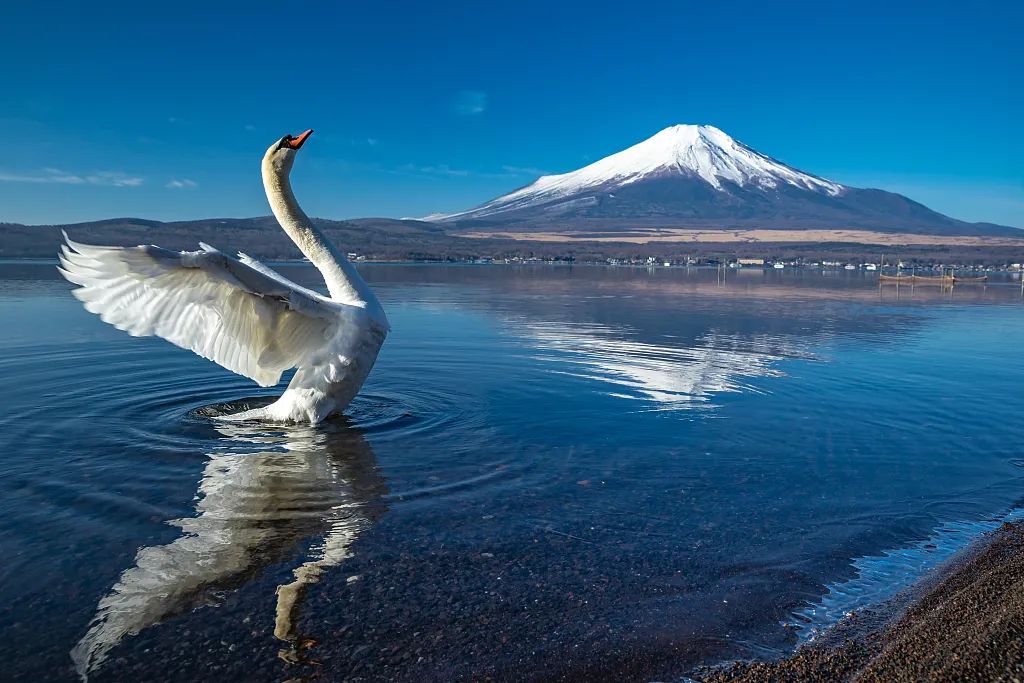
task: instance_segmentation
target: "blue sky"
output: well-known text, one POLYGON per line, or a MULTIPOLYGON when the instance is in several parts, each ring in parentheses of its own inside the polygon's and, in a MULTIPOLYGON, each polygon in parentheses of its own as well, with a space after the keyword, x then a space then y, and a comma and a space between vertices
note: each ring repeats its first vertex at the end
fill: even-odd
POLYGON ((173 219, 266 214, 257 164, 268 144, 284 133, 316 128, 294 171, 296 190, 309 213, 327 217, 406 216, 467 208, 551 172, 565 172, 633 144, 674 123, 711 123, 758 150, 807 171, 846 183, 896 190, 958 218, 1024 226, 1024 10, 1019 2, 878 3, 571 3, 226 3, 204 2, 8 3, 0 31, 0 120, 6 133, 0 163, 0 221, 59 222, 121 216, 173 219))

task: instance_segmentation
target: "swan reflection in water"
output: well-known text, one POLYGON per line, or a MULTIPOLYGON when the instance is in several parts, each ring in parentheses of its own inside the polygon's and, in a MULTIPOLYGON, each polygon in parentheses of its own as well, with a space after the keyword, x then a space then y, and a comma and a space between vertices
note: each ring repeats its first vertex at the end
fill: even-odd
POLYGON ((306 426, 277 427, 220 423, 214 426, 225 442, 210 453, 196 494, 196 516, 172 521, 184 533, 170 544, 140 548, 133 566, 125 570, 107 595, 101 599, 87 633, 70 653, 83 678, 103 665, 110 651, 124 638, 173 616, 215 602, 217 592, 242 586, 271 564, 286 560, 304 540, 321 537, 293 573, 293 580, 277 587, 274 635, 289 645, 279 653, 286 661, 299 661, 300 636, 295 629, 307 587, 318 582, 326 570, 349 558, 353 541, 383 513, 384 482, 379 473, 370 447, 364 436, 341 418, 316 429, 306 426))

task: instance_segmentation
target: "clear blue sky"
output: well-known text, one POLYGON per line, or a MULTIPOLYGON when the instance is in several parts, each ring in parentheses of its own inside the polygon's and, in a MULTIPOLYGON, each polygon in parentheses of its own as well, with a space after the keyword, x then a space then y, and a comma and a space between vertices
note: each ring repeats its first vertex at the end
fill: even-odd
POLYGON ((0 221, 59 222, 127 215, 162 219, 265 215, 258 163, 267 145, 284 133, 316 128, 293 174, 297 191, 310 214, 328 217, 407 216, 468 207, 531 181, 539 172, 566 172, 638 141, 673 123, 709 123, 781 161, 838 181, 899 191, 958 218, 1024 226, 1024 14, 1021 2, 619 2, 411 3, 7 2, 0 31, 0 119, 5 133, 0 164, 0 221))

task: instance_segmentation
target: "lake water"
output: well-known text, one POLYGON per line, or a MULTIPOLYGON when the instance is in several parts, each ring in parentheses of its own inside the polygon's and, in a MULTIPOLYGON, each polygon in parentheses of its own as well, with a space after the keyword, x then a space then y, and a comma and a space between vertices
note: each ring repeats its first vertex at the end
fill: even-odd
MULTIPOLYGON (((88 670, 91 680, 525 680, 677 680, 697 665, 784 653, 847 610, 886 596, 1018 507, 1024 488, 1024 427, 1021 420, 1024 313, 1019 284, 880 290, 867 273, 742 270, 721 280, 716 270, 485 266, 368 266, 363 269, 388 311, 393 329, 368 382, 346 417, 318 428, 220 424, 210 417, 275 394, 159 339, 132 339, 85 312, 50 264, 0 264, 0 448, 0 628, 5 648, 4 679, 72 681, 88 670)), ((281 267, 303 285, 318 282, 310 267, 281 267)))

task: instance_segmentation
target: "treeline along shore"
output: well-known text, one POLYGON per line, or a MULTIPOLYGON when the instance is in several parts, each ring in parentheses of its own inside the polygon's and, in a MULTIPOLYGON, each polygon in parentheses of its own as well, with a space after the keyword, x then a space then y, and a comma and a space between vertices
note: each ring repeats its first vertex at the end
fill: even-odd
MULTIPOLYGON (((556 241, 550 239, 508 238, 453 231, 447 226, 423 221, 378 218, 348 220, 313 219, 339 248, 370 260, 395 261, 463 261, 477 259, 518 259, 533 258, 552 261, 601 262, 611 259, 686 262, 726 261, 737 258, 763 258, 770 261, 821 261, 878 262, 882 255, 913 265, 966 264, 995 267, 1024 262, 1024 238, 1017 244, 1007 240, 990 245, 971 237, 948 237, 949 244, 880 245, 841 241, 829 242, 791 241, 738 241, 732 237, 724 241, 674 242, 598 241, 588 240, 585 235, 556 241)), ((119 218, 63 225, 0 224, 0 258, 52 258, 60 248, 61 231, 67 231, 73 239, 90 243, 125 246, 153 243, 173 250, 193 250, 201 240, 226 251, 242 251, 262 260, 285 260, 301 258, 299 253, 271 216, 167 222, 133 218, 119 218)), ((782 237, 791 236, 793 231, 779 232, 782 237)))

